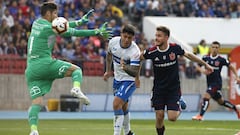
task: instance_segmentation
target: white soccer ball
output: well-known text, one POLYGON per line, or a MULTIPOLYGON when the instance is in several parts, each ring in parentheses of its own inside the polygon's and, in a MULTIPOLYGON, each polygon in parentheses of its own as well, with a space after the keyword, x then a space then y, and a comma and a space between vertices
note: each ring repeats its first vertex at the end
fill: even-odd
POLYGON ((59 17, 55 18, 52 22, 52 30, 57 34, 61 34, 67 31, 69 27, 69 24, 67 19, 63 17, 59 17))

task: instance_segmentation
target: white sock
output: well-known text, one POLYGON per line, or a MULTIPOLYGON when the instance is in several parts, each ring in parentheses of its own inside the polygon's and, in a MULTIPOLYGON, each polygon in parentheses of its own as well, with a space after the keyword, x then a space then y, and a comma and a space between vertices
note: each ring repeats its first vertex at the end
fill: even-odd
POLYGON ((115 115, 114 118, 114 135, 120 135, 121 134, 121 130, 123 125, 124 115, 115 115))
POLYGON ((125 115, 124 116, 123 127, 125 135, 127 135, 129 133, 130 129, 130 113, 129 112, 125 115))

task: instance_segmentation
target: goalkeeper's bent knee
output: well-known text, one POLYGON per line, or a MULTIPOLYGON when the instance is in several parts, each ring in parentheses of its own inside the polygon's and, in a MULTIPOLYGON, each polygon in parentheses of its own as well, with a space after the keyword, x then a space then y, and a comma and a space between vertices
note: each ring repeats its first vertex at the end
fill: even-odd
POLYGON ((82 81, 82 71, 79 67, 78 69, 74 70, 72 74, 72 80, 73 82, 77 82, 81 83, 82 81))

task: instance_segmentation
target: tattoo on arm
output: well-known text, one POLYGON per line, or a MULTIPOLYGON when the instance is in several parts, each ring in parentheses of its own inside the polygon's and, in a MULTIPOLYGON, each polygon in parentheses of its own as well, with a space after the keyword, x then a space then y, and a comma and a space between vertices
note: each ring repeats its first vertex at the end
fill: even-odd
POLYGON ((106 58, 106 71, 109 72, 111 71, 112 63, 112 54, 108 52, 106 58))
POLYGON ((139 70, 140 66, 139 66, 125 65, 124 69, 123 70, 129 75, 133 77, 135 77, 139 74, 139 70))

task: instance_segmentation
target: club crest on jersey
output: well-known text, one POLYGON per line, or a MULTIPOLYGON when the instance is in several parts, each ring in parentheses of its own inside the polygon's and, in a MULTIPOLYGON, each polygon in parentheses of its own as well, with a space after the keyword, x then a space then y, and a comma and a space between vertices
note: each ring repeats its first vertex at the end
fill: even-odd
POLYGON ((219 66, 220 62, 219 61, 215 61, 215 66, 219 66))
POLYGON ((176 56, 175 53, 171 52, 169 55, 170 60, 174 60, 176 56))

